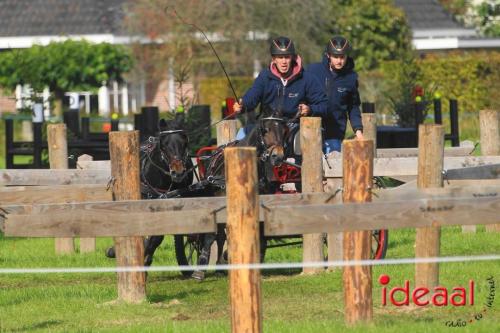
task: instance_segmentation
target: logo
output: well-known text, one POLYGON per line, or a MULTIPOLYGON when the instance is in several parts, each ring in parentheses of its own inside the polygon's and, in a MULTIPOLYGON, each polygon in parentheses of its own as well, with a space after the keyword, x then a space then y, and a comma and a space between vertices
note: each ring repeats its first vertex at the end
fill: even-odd
POLYGON ((300 93, 289 93, 288 97, 291 98, 297 98, 299 94, 300 93))
POLYGON ((425 287, 419 287, 411 289, 409 280, 404 281, 404 286, 398 286, 394 287, 388 291, 386 285, 388 285, 390 281, 390 277, 384 274, 379 277, 379 283, 384 286, 382 289, 382 305, 386 306, 389 301, 393 305, 399 307, 404 306, 408 306, 412 303, 417 306, 426 306, 431 305, 440 307, 443 306, 470 306, 474 305, 474 281, 470 279, 467 287, 459 286, 449 289, 443 286, 436 286, 431 290, 425 287))
POLYGON ((343 87, 338 87, 337 90, 339 93, 343 93, 347 91, 347 88, 343 87))
POLYGON ((421 307, 433 306, 438 307, 445 307, 449 306, 458 307, 470 307, 476 305, 474 312, 464 319, 448 320, 444 322, 445 326, 450 327, 464 327, 478 321, 482 320, 493 306, 495 297, 495 281, 492 275, 486 279, 486 294, 484 302, 475 303, 475 298, 476 286, 474 280, 470 280, 466 286, 456 286, 451 288, 447 288, 443 286, 438 286, 431 289, 424 287, 411 288, 409 280, 405 280, 402 286, 395 286, 389 289, 390 277, 385 274, 381 274, 378 280, 381 285, 381 298, 382 306, 392 305, 398 307, 414 305, 421 307))

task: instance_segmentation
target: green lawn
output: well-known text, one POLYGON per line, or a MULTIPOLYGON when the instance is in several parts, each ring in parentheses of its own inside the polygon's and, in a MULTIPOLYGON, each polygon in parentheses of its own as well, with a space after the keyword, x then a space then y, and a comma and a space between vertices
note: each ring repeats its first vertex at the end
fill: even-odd
MULTIPOLYGON (((230 332, 230 319, 227 277, 211 274, 203 283, 181 278, 179 273, 150 272, 147 284, 147 302, 139 305, 107 304, 117 298, 116 279, 114 273, 94 274, 56 274, 0 275, 0 332, 230 332)), ((500 282, 500 266, 498 262, 441 263, 441 284, 450 289, 456 286, 466 286, 470 278, 476 281, 476 305, 459 308, 449 307, 443 308, 429 307, 425 308, 381 306, 381 287, 377 280, 380 274, 388 274, 391 278, 390 288, 403 285, 406 278, 412 281, 414 273, 413 265, 377 266, 373 268, 374 323, 347 329, 343 322, 343 296, 340 270, 312 276, 301 276, 297 270, 263 271, 263 310, 264 332, 400 332, 404 329, 410 332, 498 332, 500 328, 500 304, 497 297, 492 308, 487 310, 480 321, 475 321, 464 328, 449 328, 444 325, 447 320, 469 320, 483 309, 488 290, 485 278, 492 276, 500 282)), ((49 239, 4 238, 0 236, 0 267, 91 267, 112 266, 114 261, 103 256, 104 249, 110 244, 111 239, 98 239, 98 252, 91 254, 79 254, 58 257, 53 254, 53 241, 49 239)), ((486 233, 481 226, 477 234, 463 234, 457 227, 443 229, 441 252, 442 256, 457 255, 500 254, 500 234, 486 233)), ((388 256, 392 258, 413 257, 414 230, 391 231, 388 256)), ((266 258, 267 262, 296 262, 301 260, 301 247, 270 249, 266 258)), ((159 249, 154 265, 175 265, 172 242, 169 238, 159 249)))

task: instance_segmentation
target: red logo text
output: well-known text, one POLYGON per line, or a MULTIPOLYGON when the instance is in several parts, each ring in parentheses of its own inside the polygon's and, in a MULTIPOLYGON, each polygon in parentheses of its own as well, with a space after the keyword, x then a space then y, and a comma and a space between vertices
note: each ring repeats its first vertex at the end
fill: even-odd
POLYGON ((449 290, 445 287, 441 286, 437 286, 431 290, 425 287, 418 287, 411 290, 409 280, 405 281, 403 286, 396 286, 389 290, 386 286, 390 283, 390 277, 384 274, 379 277, 379 282, 382 286, 382 305, 386 307, 388 300, 395 306, 407 306, 412 303, 418 306, 426 306, 430 304, 437 306, 461 306, 474 305, 474 280, 469 280, 468 287, 457 286, 449 290))

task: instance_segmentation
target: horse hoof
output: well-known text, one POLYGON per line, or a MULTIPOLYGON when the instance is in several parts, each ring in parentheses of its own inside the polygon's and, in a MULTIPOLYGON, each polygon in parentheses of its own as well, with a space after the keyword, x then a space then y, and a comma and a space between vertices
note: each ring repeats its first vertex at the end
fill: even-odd
POLYGON ((105 256, 109 258, 115 258, 116 256, 114 247, 112 247, 108 248, 105 252, 105 256))
POLYGON ((144 261, 144 266, 151 266, 153 259, 154 258, 150 255, 146 255, 144 261))
POLYGON ((204 280, 205 276, 205 273, 202 271, 194 271, 191 277, 196 280, 200 281, 204 280))

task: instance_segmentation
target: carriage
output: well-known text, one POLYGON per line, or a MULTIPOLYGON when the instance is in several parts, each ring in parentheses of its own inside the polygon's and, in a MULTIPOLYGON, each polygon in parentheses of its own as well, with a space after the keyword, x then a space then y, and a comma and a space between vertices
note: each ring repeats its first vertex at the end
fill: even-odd
MULTIPOLYGON (((264 194, 287 195, 301 192, 301 173, 300 164, 301 158, 297 119, 286 120, 279 116, 271 115, 260 119, 252 132, 244 141, 235 141, 219 147, 214 146, 204 147, 198 150, 195 157, 196 163, 192 170, 196 178, 194 183, 183 188, 168 191, 162 194, 160 198, 204 196, 224 193, 225 185, 223 162, 223 151, 227 146, 252 145, 257 147, 259 182, 259 193, 264 194), (270 142, 266 138, 267 133, 274 133, 270 142), (282 150, 278 149, 281 144, 282 150)), ((206 234, 174 235, 175 253, 178 264, 185 266, 200 264, 199 259, 204 247, 211 246, 212 242, 217 241, 219 250, 217 263, 227 263, 227 253, 222 250, 225 239, 225 233, 224 226, 219 226, 217 234, 213 235, 206 234)), ((264 261, 266 251, 273 248, 298 245, 302 244, 301 235, 294 235, 275 237, 264 236, 262 227, 261 229, 261 261, 264 261)), ((388 230, 374 230, 372 234, 372 259, 381 259, 385 257, 388 241, 388 230)), ((375 182, 379 187, 385 185, 382 179, 376 177, 375 182)), ((192 276, 193 271, 186 270, 181 272, 186 276, 192 276)))
MULTIPOLYGON (((224 193, 225 188, 223 151, 227 146, 256 146, 258 161, 259 194, 287 195, 301 192, 301 154, 300 150, 298 118, 286 119, 279 114, 273 113, 269 115, 263 115, 247 136, 243 140, 231 142, 219 147, 203 147, 197 151, 195 165, 188 152, 188 135, 183 128, 183 122, 174 120, 170 121, 160 120, 158 133, 141 144, 140 155, 141 185, 141 194, 143 199, 165 199, 179 197, 194 197, 220 195, 224 193)), ((207 264, 211 246, 214 241, 218 243, 217 263, 227 263, 227 252, 223 251, 225 239, 225 225, 219 225, 216 234, 174 235, 174 242, 176 259, 179 265, 186 266, 207 264), (202 256, 206 261, 201 261, 202 256)), ((275 237, 265 236, 261 227, 261 261, 263 261, 267 250, 278 247, 298 245, 302 243, 301 235, 294 235, 275 237)), ((388 230, 374 230, 372 234, 372 259, 381 259, 385 257, 388 240, 388 230)), ((164 239, 164 235, 153 235, 145 238, 145 266, 152 265, 154 252, 164 239)), ((204 276, 204 272, 183 270, 183 276, 198 276, 201 280, 204 276)), ((115 257, 114 246, 106 250, 106 257, 115 257)), ((375 184, 383 187, 383 180, 376 177, 375 184)))
MULTIPOLYGON (((170 121, 160 120, 158 133, 141 144, 140 154, 141 194, 144 199, 164 199, 180 197, 191 197, 210 196, 223 194, 225 188, 223 151, 227 146, 253 146, 257 147, 259 186, 259 194, 287 195, 301 192, 301 155, 300 151, 298 117, 287 119, 274 112, 270 114, 263 113, 250 133, 242 141, 234 141, 219 147, 203 147, 197 151, 195 165, 189 155, 188 142, 188 134, 183 129, 183 123, 175 120, 170 121)), ((218 231, 214 234, 174 235, 175 254, 178 264, 184 266, 207 264, 211 246, 214 241, 218 243, 217 263, 227 263, 227 252, 223 251, 226 238, 224 225, 218 225, 218 231)), ((272 248, 302 244, 301 235, 274 237, 265 236, 261 226, 261 261, 263 261, 267 250, 272 248)), ((384 259, 387 250, 388 230, 374 230, 372 234, 372 259, 384 259)), ((164 235, 151 235, 144 240, 145 256, 144 263, 147 267, 152 264, 154 252, 164 239, 164 235)), ((203 279, 205 272, 198 271, 182 270, 183 275, 203 279)), ((106 249, 106 257, 115 258, 114 246, 106 249)), ((383 187, 382 179, 376 177, 375 184, 383 187)))

